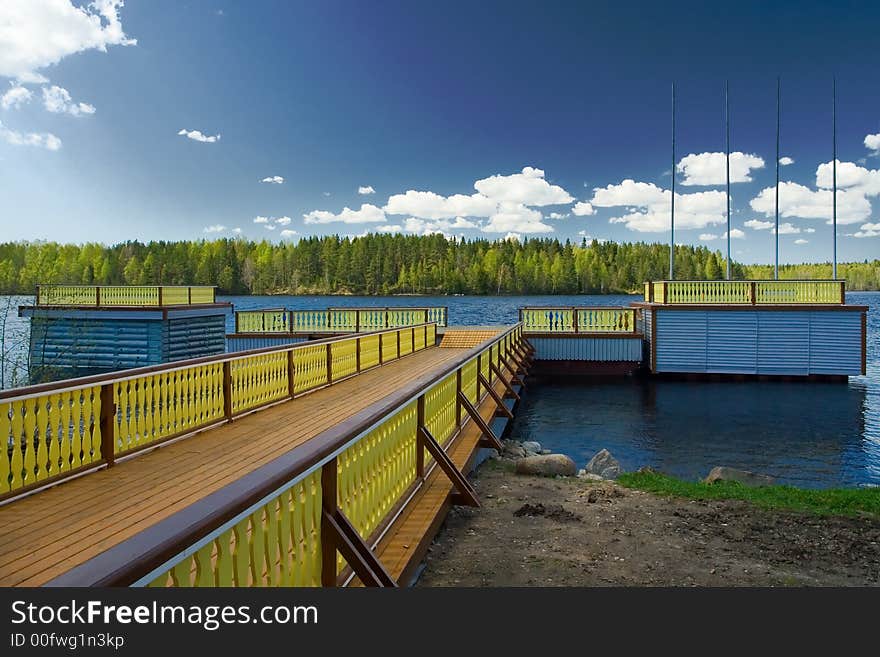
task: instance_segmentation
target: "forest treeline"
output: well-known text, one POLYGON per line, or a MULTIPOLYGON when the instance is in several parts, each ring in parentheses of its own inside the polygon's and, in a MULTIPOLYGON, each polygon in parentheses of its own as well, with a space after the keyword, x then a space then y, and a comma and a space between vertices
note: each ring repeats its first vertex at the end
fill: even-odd
MULTIPOLYGON (((457 294, 559 294, 640 292, 644 281, 667 278, 669 246, 660 244, 599 242, 573 244, 555 239, 530 239, 519 241, 447 240, 443 235, 419 236, 395 234, 373 234, 354 238, 330 236, 304 238, 296 242, 258 242, 236 239, 144 243, 132 241, 109 246, 93 243, 77 245, 48 242, 13 242, 0 244, 0 294, 33 294, 38 283, 133 285, 162 284, 194 284, 217 285, 222 294, 457 294)), ((721 279, 725 273, 722 253, 702 247, 676 246, 676 279, 721 279)), ((839 273, 848 280, 848 289, 880 289, 880 260, 840 264, 839 273)), ((787 278, 831 278, 830 263, 782 266, 781 276, 787 278)), ((772 278, 772 267, 732 264, 734 278, 772 278)))

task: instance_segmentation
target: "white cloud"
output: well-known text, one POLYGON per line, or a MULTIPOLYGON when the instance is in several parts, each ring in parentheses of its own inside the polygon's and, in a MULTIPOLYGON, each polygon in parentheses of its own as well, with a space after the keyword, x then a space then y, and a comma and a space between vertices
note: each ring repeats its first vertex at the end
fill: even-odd
MULTIPOLYGON (((683 186, 695 186, 721 185, 726 183, 726 155, 722 152, 705 152, 698 154, 690 154, 683 158, 676 166, 677 171, 684 174, 683 186)), ((730 183, 752 182, 751 170, 763 168, 765 164, 763 159, 756 155, 737 151, 730 153, 730 183)))
POLYGON ((566 219, 570 217, 570 213, 563 213, 551 212, 548 216, 548 218, 556 220, 562 220, 566 219))
POLYGON ((860 230, 856 232, 853 236, 858 238, 873 237, 880 236, 880 222, 876 223, 866 223, 860 226, 860 230))
MULTIPOLYGON (((793 234, 801 234, 801 229, 795 226, 789 222, 784 222, 779 225, 779 231, 778 231, 780 235, 793 234)), ((775 227, 771 232, 773 234, 777 233, 775 227)))
POLYGON ((261 182, 265 183, 276 184, 284 184, 284 177, 277 175, 273 175, 275 176, 270 176, 262 179, 261 182))
POLYGON ((363 195, 368 195, 375 194, 375 189, 371 186, 360 186, 358 189, 358 194, 363 195))
POLYGON ((331 196, 330 192, 325 192, 327 191, 321 193, 324 195, 322 196, 329 197, 331 196))
MULTIPOLYGON (((813 190, 803 185, 785 180, 779 184, 779 206, 780 216, 788 218, 793 217, 830 220, 832 216, 832 191, 825 189, 813 190)), ((838 223, 845 224, 859 223, 871 215, 871 206, 863 192, 857 189, 839 189, 837 195, 838 223)), ((775 212, 775 187, 767 187, 749 202, 752 209, 772 218, 775 212)))
POLYGON ((460 216, 481 217, 487 217, 496 211, 498 203, 481 194, 466 195, 458 194, 447 197, 428 191, 409 190, 403 194, 392 195, 388 200, 384 208, 385 213, 393 215, 406 215, 426 219, 448 219, 460 216))
POLYGON ((40 147, 52 151, 58 151, 62 146, 62 141, 58 137, 51 133, 22 133, 8 128, 0 122, 0 138, 10 144, 40 147))
POLYGON ((118 13, 123 4, 122 0, 95 0, 87 5, 76 7, 68 0, 4 0, 2 10, 3 18, 0 22, 0 76, 13 78, 32 83, 46 83, 46 79, 38 70, 57 63, 66 56, 87 50, 95 49, 105 53, 109 45, 135 45, 137 41, 125 35, 118 13))
POLYGON ((498 205, 498 211, 491 215, 488 222, 481 228, 482 232, 492 233, 523 232, 530 233, 542 233, 553 232, 553 227, 542 222, 543 216, 541 212, 528 207, 520 203, 505 202, 498 205))
MULTIPOLYGON (((868 197, 880 195, 880 170, 870 170, 850 162, 837 161, 837 182, 838 192, 841 188, 858 191, 868 197)), ((833 165, 831 161, 819 165, 816 172, 816 183, 817 187, 828 189, 833 188, 833 165)))
POLYGON ((591 203, 582 201, 575 204, 571 211, 577 216, 587 216, 595 214, 595 210, 591 204, 591 203))
POLYGON ((365 235, 371 232, 376 233, 398 233, 403 232, 404 228, 399 224, 384 224, 370 227, 365 231, 365 235))
POLYGON ((202 232, 209 233, 221 233, 226 231, 226 226, 219 224, 216 224, 205 227, 202 232))
POLYGON ((875 134, 870 134, 865 137, 864 142, 865 147, 873 151, 873 155, 880 155, 880 133, 875 134))
MULTIPOLYGON (((727 239, 727 233, 726 231, 720 235, 712 233, 703 233, 699 235, 699 241, 712 241, 718 239, 727 239)), ((742 230, 734 228, 730 231, 731 239, 745 239, 745 234, 742 230)))
POLYGON ((242 233, 242 229, 240 227, 236 227, 232 229, 231 232, 235 234, 240 234, 242 233))
POLYGON ((271 224, 265 224, 264 227, 266 230, 273 231, 276 229, 276 226, 271 224))
POLYGON ((782 156, 784 157, 779 158, 779 164, 782 166, 788 166, 794 163, 794 159, 790 157, 786 156, 782 156))
POLYGON ((754 230, 763 230, 772 229, 774 226, 774 222, 769 221, 765 221, 754 219, 744 221, 744 225, 754 230))
POLYGON ((404 220, 404 225, 402 228, 398 225, 392 225, 388 230, 382 230, 382 226, 373 229, 375 232, 400 232, 404 231, 420 235, 443 234, 449 236, 453 230, 470 229, 479 228, 479 224, 462 217, 457 217, 454 221, 446 219, 432 220, 427 220, 415 217, 410 217, 404 220), (398 230, 392 231, 390 228, 395 228, 398 230))
POLYGON ((809 233, 815 233, 817 229, 813 228, 806 228, 802 230, 804 231, 802 232, 809 233))
MULTIPOLYGON (((553 227, 543 222, 543 214, 534 208, 548 205, 567 204, 575 201, 562 187, 548 183, 544 177, 544 171, 531 167, 524 167, 520 173, 508 175, 497 174, 477 181, 473 184, 478 193, 444 196, 431 191, 408 190, 404 193, 391 195, 382 209, 388 215, 400 215, 429 222, 421 226, 420 231, 445 232, 453 229, 478 228, 485 232, 553 232, 553 227), (488 220, 484 223, 468 222, 467 217, 488 220), (447 223, 454 218, 454 223, 447 223)), ((325 223, 333 220, 331 213, 317 211, 309 214, 325 223)), ((549 218, 562 219, 570 215, 554 212, 549 218)), ((586 203, 580 205, 579 212, 584 213, 591 207, 586 203)))
POLYGON ((214 143, 220 140, 221 136, 220 134, 211 136, 207 136, 198 130, 193 130, 181 129, 177 134, 199 142, 208 143, 214 143))
POLYGON ((562 187, 548 183, 544 178, 544 171, 539 169, 527 166, 520 173, 509 175, 496 175, 474 182, 474 188, 481 194, 498 202, 517 203, 529 206, 541 206, 572 203, 574 200, 562 187))
POLYGON ((522 235, 518 233, 512 232, 508 232, 503 239, 503 241, 508 241, 520 243, 522 240, 522 235))
POLYGON ((386 220, 385 212, 382 208, 369 204, 362 204, 360 210, 353 210, 346 207, 338 214, 333 214, 332 212, 321 210, 312 211, 303 215, 304 222, 307 224, 324 224, 336 222, 340 222, 349 224, 368 223, 380 223, 386 220))
MULTIPOLYGON (((609 223, 624 223, 628 229, 640 232, 662 232, 669 229, 671 192, 661 188, 652 183, 638 182, 627 179, 618 184, 595 189, 591 204, 597 207, 624 207, 628 209, 627 214, 610 218, 609 223)), ((676 194, 675 215, 676 227, 682 229, 706 228, 707 226, 726 222, 726 195, 717 189, 686 194, 676 194)))
POLYGON ((0 105, 4 110, 13 108, 17 108, 30 101, 33 95, 32 91, 24 87, 13 82, 10 89, 0 96, 0 105))
POLYGON ((258 224, 269 224, 271 220, 269 217, 262 216, 258 216, 253 219, 253 223, 258 224))
POLYGON ((46 110, 53 113, 65 113, 74 116, 81 116, 94 114, 96 110, 94 106, 87 103, 80 102, 78 103, 72 101, 70 94, 67 90, 56 85, 49 87, 42 87, 43 102, 46 110))
POLYGON ((291 222, 291 218, 287 216, 283 216, 276 219, 275 222, 279 225, 285 226, 290 224, 291 222))
POLYGON ((801 238, 794 240, 794 244, 799 245, 803 245, 808 243, 808 240, 801 238))
POLYGON ((298 234, 296 230, 290 229, 285 229, 280 232, 280 237, 283 238, 289 238, 294 236, 298 234))

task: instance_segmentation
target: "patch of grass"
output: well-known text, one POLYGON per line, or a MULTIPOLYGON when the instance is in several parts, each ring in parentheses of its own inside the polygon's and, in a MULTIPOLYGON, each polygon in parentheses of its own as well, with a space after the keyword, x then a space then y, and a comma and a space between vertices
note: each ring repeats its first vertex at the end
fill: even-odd
POLYGON ((755 488, 747 487, 735 482, 718 482, 711 484, 685 481, 664 474, 649 472, 637 472, 621 474, 617 482, 626 487, 662 495, 682 497, 699 500, 715 500, 732 499, 746 501, 766 509, 801 511, 823 515, 836 515, 853 516, 868 515, 880 518, 880 488, 836 489, 814 490, 797 488, 789 486, 771 486, 755 488))

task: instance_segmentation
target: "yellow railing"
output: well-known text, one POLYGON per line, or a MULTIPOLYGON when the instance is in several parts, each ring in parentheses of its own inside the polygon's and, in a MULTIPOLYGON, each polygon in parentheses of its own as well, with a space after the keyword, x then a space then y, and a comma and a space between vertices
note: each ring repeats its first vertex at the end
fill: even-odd
POLYGON ((841 280, 825 281, 797 280, 775 280, 771 281, 664 281, 645 283, 645 300, 653 303, 670 304, 725 304, 729 305, 820 304, 845 304, 845 282, 841 280))
POLYGON ((519 310, 525 333, 576 333, 580 334, 599 333, 633 333, 637 332, 636 313, 635 308, 613 307, 526 307, 519 310))
POLYGON ((289 312, 282 309, 276 310, 244 311, 235 312, 236 332, 249 333, 288 333, 292 332, 289 312))
POLYGON ((444 328, 447 323, 447 307, 396 308, 378 307, 375 308, 330 308, 326 310, 296 310, 274 309, 239 311, 235 312, 236 322, 236 333, 350 333, 372 331, 389 328, 408 327, 428 323, 432 323, 444 328))
POLYGON ((270 348, 205 358, 0 392, 0 434, 8 447, 0 452, 0 499, 99 465, 111 465, 115 458, 218 423, 263 406, 299 395, 436 343, 436 328, 432 323, 313 343, 270 348))
MULTIPOLYGON (((290 479, 244 510, 229 501, 230 518, 215 528, 187 530, 188 536, 180 539, 178 554, 161 563, 143 565, 132 555, 131 580, 120 579, 115 584, 210 587, 223 586, 333 586, 346 582, 351 575, 348 565, 334 546, 337 539, 324 533, 329 523, 346 523, 367 547, 374 547, 396 518, 413 493, 435 465, 423 443, 422 427, 441 445, 447 445, 468 419, 458 395, 459 388, 472 403, 477 404, 477 371, 492 381, 497 381, 491 363, 501 369, 501 357, 523 338, 520 324, 488 344, 482 345, 464 362, 450 368, 417 392, 402 391, 396 405, 376 418, 327 438, 327 445, 314 450, 327 455, 290 466, 290 479)), ((481 387, 481 399, 488 393, 481 387)))
POLYGON ((97 307, 116 306, 160 306, 202 304, 215 304, 215 287, 211 286, 101 286, 79 285, 38 285, 36 302, 37 306, 93 306, 97 307))

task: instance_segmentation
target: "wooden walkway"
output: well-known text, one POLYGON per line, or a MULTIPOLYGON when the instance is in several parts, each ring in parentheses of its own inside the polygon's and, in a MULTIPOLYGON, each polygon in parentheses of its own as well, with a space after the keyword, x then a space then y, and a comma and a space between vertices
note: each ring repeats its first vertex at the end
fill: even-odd
POLYGON ((437 370, 462 356, 468 349, 448 348, 429 348, 299 398, 276 405, 121 462, 111 468, 72 480, 0 507, 0 586, 39 586, 217 490, 373 404, 413 380, 437 370))

